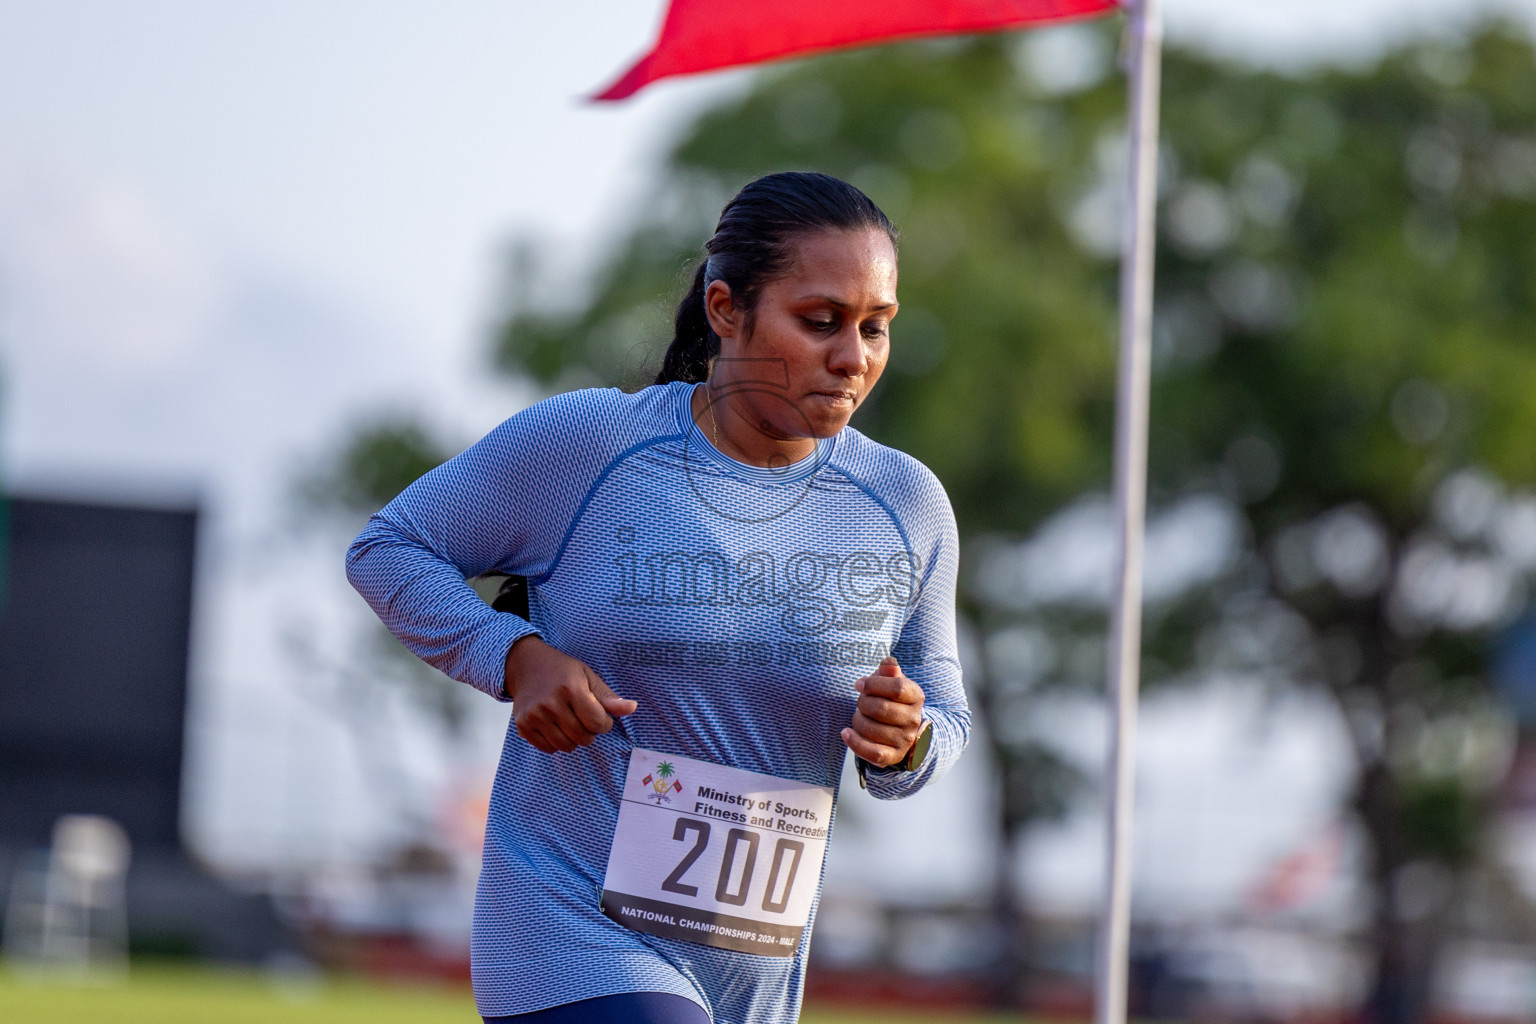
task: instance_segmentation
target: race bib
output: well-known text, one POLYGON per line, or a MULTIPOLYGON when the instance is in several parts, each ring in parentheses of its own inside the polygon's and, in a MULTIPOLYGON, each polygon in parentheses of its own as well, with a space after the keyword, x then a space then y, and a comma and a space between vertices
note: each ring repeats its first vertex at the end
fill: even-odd
POLYGON ((833 805, 834 790, 637 747, 632 751, 600 903, 606 916, 637 931, 760 955, 790 958, 795 953, 809 918, 813 896, 820 876, 833 805))

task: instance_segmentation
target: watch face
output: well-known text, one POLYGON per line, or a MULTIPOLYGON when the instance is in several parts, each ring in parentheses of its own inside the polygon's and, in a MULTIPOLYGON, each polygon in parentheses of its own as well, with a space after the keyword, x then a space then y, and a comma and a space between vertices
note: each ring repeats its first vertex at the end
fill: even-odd
POLYGON ((933 731, 932 722, 926 722, 923 727, 908 757, 909 770, 915 770, 923 764, 931 744, 933 731))

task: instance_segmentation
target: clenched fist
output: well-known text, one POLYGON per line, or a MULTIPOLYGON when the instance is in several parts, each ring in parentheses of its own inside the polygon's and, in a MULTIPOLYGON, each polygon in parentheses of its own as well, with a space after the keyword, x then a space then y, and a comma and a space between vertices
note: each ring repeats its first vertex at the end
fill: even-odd
POLYGON ((513 717, 518 735, 538 749, 547 753, 566 752, 591 744, 597 735, 611 731, 614 716, 625 716, 637 710, 637 702, 621 698, 586 664, 557 650, 532 633, 517 640, 507 655, 503 690, 514 701, 513 717))
POLYGON ((854 754, 875 767, 887 767, 904 760, 916 741, 923 725, 924 693, 918 685, 903 674, 894 658, 886 656, 873 675, 858 680, 854 685, 860 694, 850 727, 842 729, 841 737, 854 754))

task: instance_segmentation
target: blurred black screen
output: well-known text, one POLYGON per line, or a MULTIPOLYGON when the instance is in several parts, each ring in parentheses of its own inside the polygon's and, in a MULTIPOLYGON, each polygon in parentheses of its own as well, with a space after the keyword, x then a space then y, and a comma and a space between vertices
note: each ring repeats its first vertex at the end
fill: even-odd
POLYGON ((136 849, 180 846, 178 824, 196 521, 194 510, 121 507, 11 497, 6 507, 5 584, 0 596, 0 846, 23 847, 47 844, 55 818, 64 813, 100 813, 125 826, 136 849))

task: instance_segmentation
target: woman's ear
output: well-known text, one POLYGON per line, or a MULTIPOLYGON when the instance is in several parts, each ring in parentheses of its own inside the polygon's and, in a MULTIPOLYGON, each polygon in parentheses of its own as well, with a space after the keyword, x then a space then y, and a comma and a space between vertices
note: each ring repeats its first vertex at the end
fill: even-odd
POLYGON ((722 339, 736 336, 740 322, 740 312, 735 307, 729 286, 724 281, 716 280, 708 285, 704 298, 705 313, 711 330, 722 339))

